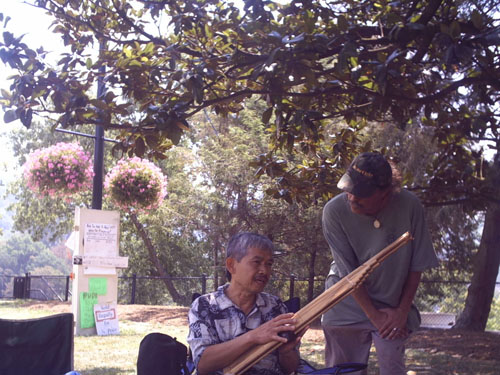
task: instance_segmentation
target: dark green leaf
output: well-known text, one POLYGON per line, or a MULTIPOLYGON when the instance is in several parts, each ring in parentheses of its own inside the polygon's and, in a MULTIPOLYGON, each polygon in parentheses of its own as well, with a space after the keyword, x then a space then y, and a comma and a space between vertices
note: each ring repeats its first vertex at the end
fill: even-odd
POLYGON ((3 98, 8 99, 12 98, 11 97, 11 94, 7 91, 4 89, 0 89, 0 92, 3 98))
POLYGON ((146 147, 145 148, 145 144, 142 138, 140 137, 138 137, 135 141, 135 153, 138 157, 142 158, 144 156, 146 147))
POLYGON ((32 118, 33 113, 31 109, 27 109, 20 111, 19 117, 22 123, 26 128, 30 128, 31 124, 32 118))
POLYGON ((474 25, 477 29, 482 29, 483 25, 483 19, 481 14, 475 9, 472 11, 471 18, 471 19, 474 25))
POLYGON ((37 56, 36 52, 33 50, 28 48, 24 50, 25 53, 28 58, 33 59, 37 56))
POLYGON ((288 37, 290 36, 285 36, 282 40, 283 43, 287 44, 291 44, 301 42, 305 40, 304 36, 305 34, 306 33, 301 33, 301 34, 295 37, 291 38, 288 37))
POLYGON ((147 145, 151 148, 155 148, 159 143, 159 137, 155 135, 151 134, 145 136, 146 142, 147 145))
POLYGON ((450 33, 452 37, 456 38, 460 36, 461 30, 460 24, 456 21, 455 21, 451 23, 450 29, 450 33))
POLYGON ((3 121, 6 123, 9 123, 18 119, 18 117, 15 110, 9 110, 4 113, 3 121))
POLYGON ((281 40, 282 38, 282 36, 276 31, 274 31, 268 34, 271 37, 281 40))
POLYGON ((8 48, 14 40, 15 40, 13 34, 9 32, 3 32, 3 35, 4 43, 8 48))
POLYGON ((349 24, 345 16, 342 15, 337 18, 337 25, 340 30, 341 31, 345 31, 348 29, 349 25, 349 24))
POLYGON ((100 109, 105 111, 109 109, 109 107, 105 101, 98 99, 93 99, 89 101, 89 103, 100 109))
POLYGON ((271 107, 269 108, 263 112, 261 120, 262 120, 262 122, 266 124, 270 122, 269 121, 272 115, 273 111, 273 107, 271 107))

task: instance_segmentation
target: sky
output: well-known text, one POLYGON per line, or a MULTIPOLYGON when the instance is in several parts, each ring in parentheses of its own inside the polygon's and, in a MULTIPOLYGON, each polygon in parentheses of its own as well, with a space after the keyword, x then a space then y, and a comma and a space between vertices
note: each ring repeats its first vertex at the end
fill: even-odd
MULTIPOLYGON (((51 51, 60 50, 62 45, 58 36, 49 30, 51 21, 49 17, 41 10, 27 4, 20 0, 0 0, 0 13, 4 13, 4 21, 7 15, 11 17, 7 25, 7 30, 18 36, 25 34, 23 41, 35 48, 42 46, 47 51, 51 51)), ((0 110, 0 185, 4 184, 12 179, 20 171, 15 162, 6 134, 11 131, 22 128, 22 124, 19 120, 6 124, 3 120, 4 112, 0 110)), ((8 90, 10 84, 6 78, 14 72, 0 61, 0 88, 8 90)))
MULTIPOLYGON (((13 32, 15 36, 26 34, 22 41, 37 47, 43 45, 45 50, 58 50, 60 44, 56 35, 49 31, 50 20, 43 12, 18 0, 0 0, 0 11, 4 16, 4 21, 6 16, 10 16, 11 20, 7 24, 8 31, 13 32)), ((18 165, 15 159, 8 139, 7 134, 23 127, 19 120, 5 124, 3 120, 4 112, 0 109, 0 209, 2 212, 0 219, 0 224, 4 229, 4 236, 8 236, 11 223, 10 214, 6 210, 6 206, 11 203, 9 199, 4 199, 3 194, 8 183, 12 181, 21 173, 21 169, 18 165)), ((15 73, 0 61, 0 88, 9 90, 10 83, 7 81, 7 77, 15 73)), ((6 30, 2 29, 0 35, 3 41, 2 33, 6 30)))

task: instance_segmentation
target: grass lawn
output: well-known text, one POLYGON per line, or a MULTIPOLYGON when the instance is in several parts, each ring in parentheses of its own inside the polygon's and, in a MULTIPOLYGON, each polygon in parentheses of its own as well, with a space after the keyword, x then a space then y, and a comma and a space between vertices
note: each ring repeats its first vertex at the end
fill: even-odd
MULTIPOLYGON (((156 307, 154 317, 148 307, 144 307, 145 312, 141 313, 141 307, 134 306, 134 314, 125 314, 122 319, 120 311, 125 311, 130 305, 118 305, 120 335, 114 336, 76 336, 74 342, 74 368, 83 375, 134 375, 136 370, 136 361, 140 342, 145 335, 152 332, 161 332, 177 338, 181 342, 186 343, 187 325, 177 320, 169 320, 169 307, 156 307)), ((500 361, 487 359, 475 359, 470 356, 453 354, 442 350, 438 347, 430 349, 417 348, 414 343, 413 348, 407 350, 407 364, 408 374, 431 375, 444 374, 500 374, 500 361)), ((72 307, 68 304, 44 305, 37 302, 32 303, 20 300, 0 300, 0 317, 11 319, 26 319, 50 315, 63 312, 70 312, 72 307)), ((321 329, 314 327, 307 332, 302 341, 301 350, 302 357, 318 368, 323 367, 323 338, 321 329)), ((373 375, 378 374, 375 353, 371 353, 368 374, 373 375)))

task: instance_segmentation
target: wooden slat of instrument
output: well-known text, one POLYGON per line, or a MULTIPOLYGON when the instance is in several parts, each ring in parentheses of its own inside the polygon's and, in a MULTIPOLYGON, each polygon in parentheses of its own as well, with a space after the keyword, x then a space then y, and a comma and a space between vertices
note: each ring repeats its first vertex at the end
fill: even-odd
MULTIPOLYGON (((339 281, 293 315, 297 321, 294 333, 296 334, 309 325, 316 319, 355 290, 378 265, 390 255, 407 243, 412 240, 411 234, 406 232, 393 242, 339 281)), ((260 360, 283 344, 282 342, 272 341, 268 343, 256 346, 241 356, 223 370, 224 375, 239 375, 243 373, 260 360)))

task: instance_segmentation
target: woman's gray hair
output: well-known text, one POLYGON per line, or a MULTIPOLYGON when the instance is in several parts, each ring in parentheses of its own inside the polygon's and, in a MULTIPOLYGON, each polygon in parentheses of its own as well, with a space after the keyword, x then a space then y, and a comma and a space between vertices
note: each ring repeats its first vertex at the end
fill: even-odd
MULTIPOLYGON (((274 245, 270 239, 262 235, 256 233, 246 232, 242 232, 232 236, 229 241, 226 250, 226 258, 233 258, 237 261, 240 262, 243 257, 247 254, 249 249, 253 248, 270 252, 272 255, 274 252, 274 245)), ((231 277, 230 273, 226 269, 226 275, 228 280, 230 281, 231 277)))

